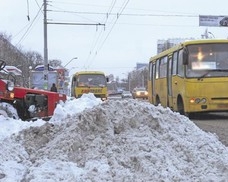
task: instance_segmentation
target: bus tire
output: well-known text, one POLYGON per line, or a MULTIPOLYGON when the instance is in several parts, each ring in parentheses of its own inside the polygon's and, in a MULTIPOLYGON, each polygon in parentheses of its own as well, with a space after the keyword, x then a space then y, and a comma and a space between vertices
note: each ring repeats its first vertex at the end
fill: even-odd
POLYGON ((185 112, 183 100, 181 96, 178 96, 177 102, 177 106, 178 112, 182 115, 184 115, 188 117, 188 113, 185 112))
POLYGON ((159 96, 157 94, 155 102, 155 106, 157 106, 161 103, 160 100, 159 96))
POLYGON ((182 115, 183 115, 189 118, 190 119, 193 115, 193 113, 185 112, 184 103, 182 97, 179 96, 177 102, 178 112, 182 115))

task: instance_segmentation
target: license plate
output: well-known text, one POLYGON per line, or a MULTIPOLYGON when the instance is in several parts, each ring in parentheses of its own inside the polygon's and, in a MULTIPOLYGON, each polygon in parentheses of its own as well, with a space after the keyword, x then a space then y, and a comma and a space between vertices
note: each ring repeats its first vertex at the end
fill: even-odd
POLYGON ((228 104, 218 104, 218 108, 228 108, 228 104))

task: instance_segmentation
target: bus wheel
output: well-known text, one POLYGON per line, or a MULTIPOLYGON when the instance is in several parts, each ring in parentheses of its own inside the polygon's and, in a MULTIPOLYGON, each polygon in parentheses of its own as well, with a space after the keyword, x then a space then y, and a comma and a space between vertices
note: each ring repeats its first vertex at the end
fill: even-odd
POLYGON ((159 96, 156 96, 155 105, 156 106, 157 106, 161 103, 159 97, 159 96))
POLYGON ((181 97, 178 97, 178 102, 177 100, 178 106, 177 105, 178 109, 178 112, 182 115, 186 116, 186 117, 190 118, 190 113, 189 112, 185 112, 184 105, 183 101, 181 97))
POLYGON ((186 115, 185 111, 184 110, 184 105, 183 101, 181 97, 178 97, 177 105, 178 109, 178 112, 182 115, 186 115))
POLYGON ((8 103, 3 102, 1 103, 0 104, 0 115, 4 115, 2 116, 9 117, 15 119, 19 119, 19 117, 16 110, 12 105, 8 103))

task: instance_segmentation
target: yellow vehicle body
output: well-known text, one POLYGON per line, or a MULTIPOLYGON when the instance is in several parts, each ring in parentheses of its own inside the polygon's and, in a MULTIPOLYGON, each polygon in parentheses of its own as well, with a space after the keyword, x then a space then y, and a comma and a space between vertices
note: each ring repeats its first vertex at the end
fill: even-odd
POLYGON ((71 96, 78 98, 82 96, 83 94, 88 93, 93 93, 97 98, 101 98, 102 100, 106 100, 108 96, 107 86, 107 82, 108 80, 105 76, 104 72, 98 71, 80 71, 78 72, 77 72, 73 75, 71 83, 71 96))
POLYGON ((213 112, 228 111, 228 40, 206 39, 201 40, 193 40, 184 42, 155 56, 150 59, 149 64, 148 95, 149 102, 155 105, 161 104, 162 106, 171 108, 171 109, 187 116, 193 113, 202 112, 213 112))

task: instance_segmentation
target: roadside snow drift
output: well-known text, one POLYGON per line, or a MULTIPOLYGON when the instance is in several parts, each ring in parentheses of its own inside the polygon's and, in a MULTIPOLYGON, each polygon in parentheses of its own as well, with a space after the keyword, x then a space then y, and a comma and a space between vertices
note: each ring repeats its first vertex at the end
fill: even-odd
POLYGON ((0 145, 0 182, 21 181, 42 182, 47 181, 51 182, 58 181, 97 181, 101 182, 112 181, 138 182, 155 181, 227 181, 228 177, 228 148, 223 145, 214 134, 206 133, 200 129, 191 121, 187 118, 162 107, 156 107, 148 103, 131 99, 127 100, 110 100, 102 103, 88 93, 84 97, 67 101, 66 104, 58 105, 54 117, 47 123, 36 126, 30 126, 23 130, 10 136, 2 139, 0 145))

